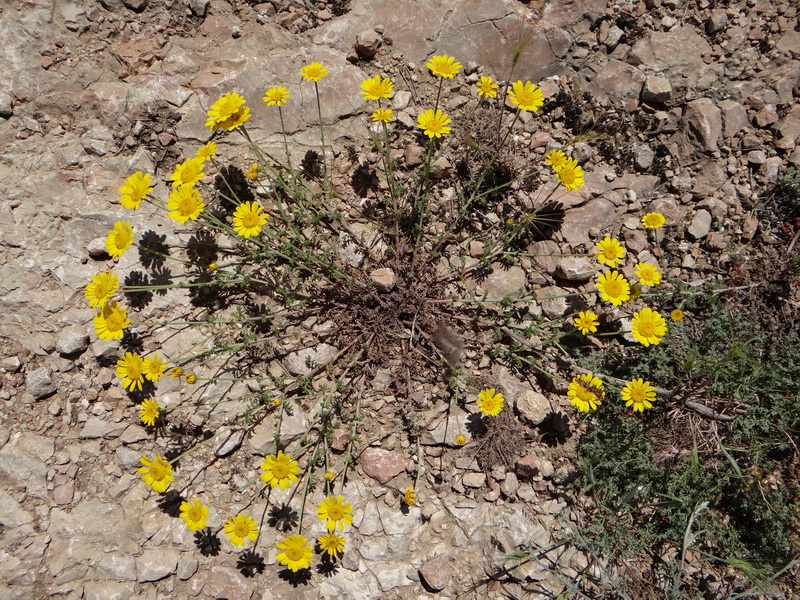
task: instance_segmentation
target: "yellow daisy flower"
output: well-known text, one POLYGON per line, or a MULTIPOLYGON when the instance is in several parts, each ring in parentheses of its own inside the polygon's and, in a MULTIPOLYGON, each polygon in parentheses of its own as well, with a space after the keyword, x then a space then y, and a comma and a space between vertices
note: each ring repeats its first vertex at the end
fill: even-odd
POLYGON ((244 176, 249 180, 254 181, 258 179, 259 173, 259 163, 251 163, 248 169, 244 172, 244 176))
POLYGON ((263 100, 268 106, 277 106, 279 107, 286 103, 290 97, 290 92, 284 87, 280 86, 278 87, 272 87, 266 91, 263 100))
POLYGON ((497 96, 497 91, 499 85, 494 82, 493 78, 481 76, 480 81, 476 84, 478 92, 478 96, 481 96, 489 98, 493 98, 497 96))
POLYGON ((140 419, 143 424, 150 426, 154 426, 157 419, 158 419, 160 412, 160 407, 157 401, 148 398, 142 401, 140 409, 140 419))
POLYGON ((582 412, 587 412, 590 410, 596 410, 598 406, 602 403, 601 399, 605 397, 604 385, 600 379, 591 374, 582 374, 573 378, 568 388, 567 396, 571 399, 571 404, 577 408, 582 412))
POLYGON ((660 313, 649 308, 644 308, 640 311, 634 312, 631 324, 633 337, 646 347, 659 344, 667 331, 666 323, 660 313))
POLYGON ((685 312, 680 309, 674 309, 670 314, 670 316, 673 322, 678 322, 682 321, 685 317, 685 312))
POLYGON ((143 364, 143 371, 147 379, 152 382, 157 382, 163 375, 167 367, 166 363, 156 353, 151 356, 144 359, 143 364))
POLYGON ((117 368, 116 373, 118 378, 122 379, 122 383, 124 388, 130 391, 136 389, 141 390, 144 382, 143 360, 139 354, 130 352, 126 352, 117 362, 117 368))
POLYGON ((546 154, 545 160, 546 164, 550 166, 556 172, 560 170, 567 162, 567 158, 563 151, 555 149, 546 154))
POLYGON ((174 379, 180 378, 183 374, 184 370, 180 367, 172 367, 168 372, 168 374, 169 378, 174 379))
POLYGON ((626 403, 626 407, 633 407, 633 411, 643 412, 645 408, 652 408, 652 403, 656 398, 655 389, 651 383, 639 378, 626 383, 621 393, 622 398, 626 403))
POLYGON ((379 108, 372 113, 372 121, 375 122, 390 123, 393 119, 393 111, 394 110, 390 109, 379 108))
POLYGON ((343 502, 343 496, 340 495, 335 497, 333 496, 325 498, 318 508, 318 519, 321 521, 326 521, 326 527, 330 532, 337 528, 344 530, 345 525, 352 525, 352 508, 350 502, 343 502))
POLYGON ((193 532, 204 529, 206 527, 209 509, 196 497, 182 502, 179 508, 181 517, 189 530, 193 532))
POLYGON ((213 141, 209 141, 198 149, 195 154, 195 158, 199 159, 203 161, 207 161, 217 153, 217 146, 213 141))
POLYGON ((466 438, 467 437, 462 434, 458 434, 455 438, 455 444, 461 446, 465 444, 467 440, 466 438))
POLYGON ((133 241, 133 228, 128 221, 122 220, 114 223, 113 229, 109 233, 106 242, 106 250, 112 258, 117 258, 121 257, 133 241))
POLYGON ((491 416, 496 416, 503 410, 504 404, 504 397, 502 393, 496 393, 494 389, 489 389, 479 392, 478 397, 477 406, 484 415, 491 416))
POLYGON ((187 373, 185 376, 185 380, 187 384, 192 384, 196 383, 197 379, 197 376, 193 373, 187 373))
POLYGON ((300 470, 297 462, 292 460, 290 455, 286 454, 279 450, 277 455, 266 455, 261 465, 262 472, 260 476, 262 480, 273 488, 277 486, 282 490, 289 488, 293 482, 297 482, 300 470))
POLYGON ((310 81, 318 81, 327 75, 327 70, 320 62, 315 62, 301 68, 301 75, 302 79, 310 81))
POLYGON ((276 559, 280 564, 289 568, 292 572, 296 572, 301 569, 305 569, 309 568, 313 555, 313 549, 306 545, 307 541, 302 535, 296 534, 286 538, 276 544, 277 548, 282 551, 277 554, 276 559))
POLYGON ((610 267, 614 267, 625 257, 626 251, 618 240, 608 237, 606 237, 595 245, 598 251, 598 252, 595 256, 600 263, 610 267))
POLYGON ((463 66, 459 62, 455 61, 455 58, 446 54, 444 55, 433 56, 426 64, 426 67, 430 69, 433 75, 445 78, 453 78, 463 66))
POLYGON ((364 97, 365 100, 379 100, 383 98, 391 98, 393 91, 394 84, 389 78, 381 78, 379 74, 374 77, 366 79, 362 82, 361 87, 362 91, 360 92, 364 97))
POLYGON ((578 315, 574 320, 575 327, 584 335, 596 332, 599 324, 598 315, 590 310, 585 311, 580 311, 578 315))
POLYGON ((120 195, 120 203, 126 208, 134 210, 138 210, 142 201, 149 193, 153 191, 152 183, 150 174, 144 174, 139 170, 126 179, 124 185, 119 189, 120 195))
POLYGON ((258 235, 268 219, 268 215, 264 212, 262 215, 263 207, 256 202, 245 202, 236 207, 233 216, 233 227, 237 234, 245 238, 258 235))
POLYGON ((661 276, 657 266, 651 263, 638 263, 635 267, 635 273, 638 278, 640 283, 652 287, 659 284, 661 281, 661 276))
POLYGON ((412 485, 405 490, 402 501, 406 506, 411 507, 416 501, 416 492, 412 485))
POLYGON ((653 212, 647 214, 642 217, 641 221, 644 227, 648 229, 657 229, 661 227, 665 224, 665 218, 663 214, 657 212, 653 212))
POLYGON ((447 114, 440 110, 428 109, 418 116, 418 127, 422 129, 424 134, 431 138, 436 137, 438 138, 445 134, 451 133, 452 128, 445 126, 452 122, 447 114))
POLYGON ((126 309, 119 308, 119 302, 111 302, 102 307, 101 311, 95 314, 93 321, 96 334, 101 339, 111 341, 123 338, 125 328, 132 322, 127 317, 126 309))
POLYGON ((167 201, 168 215, 180 224, 185 224, 187 220, 196 220, 205 207, 204 202, 199 193, 192 185, 187 183, 180 186, 171 193, 167 201))
POLYGON ((529 81, 524 82, 517 81, 512 84, 512 89, 508 94, 513 104, 522 110, 529 111, 537 111, 544 103, 544 98, 540 89, 529 81))
POLYGON ((107 271, 93 276, 90 282, 85 286, 85 296, 90 306, 94 308, 101 308, 112 298, 118 287, 118 276, 112 271, 107 271))
POLYGON ((345 539, 341 536, 333 532, 329 532, 320 537, 317 541, 322 552, 326 552, 332 556, 341 554, 344 550, 345 544, 345 539))
POLYGON ((239 513, 227 521, 224 526, 224 532, 233 546, 245 546, 247 538, 254 542, 258 536, 258 528, 256 522, 252 517, 239 513))
POLYGON ((172 472, 172 467, 170 463, 157 454, 155 459, 151 460, 144 456, 140 458, 140 462, 143 466, 138 469, 138 473, 142 475, 143 482, 155 491, 159 493, 164 493, 174 479, 172 472))
POLYGON ((203 160, 192 156, 176 166, 170 177, 171 184, 173 188, 186 184, 193 185, 204 177, 203 169, 205 164, 203 160))
POLYGON ((630 285, 623 275, 615 270, 600 274, 596 286, 601 295, 602 299, 611 303, 612 305, 619 306, 624 302, 630 299, 630 285))
POLYGON ((581 167, 574 158, 567 158, 565 162, 559 169, 555 171, 557 178, 567 191, 574 191, 581 188, 584 184, 584 173, 581 167))
POLYGON ((224 95, 212 105, 207 113, 208 117, 205 126, 210 128, 213 131, 224 129, 231 131, 244 124, 250 118, 250 111, 249 107, 244 106, 246 102, 245 98, 237 93, 232 92, 224 95))

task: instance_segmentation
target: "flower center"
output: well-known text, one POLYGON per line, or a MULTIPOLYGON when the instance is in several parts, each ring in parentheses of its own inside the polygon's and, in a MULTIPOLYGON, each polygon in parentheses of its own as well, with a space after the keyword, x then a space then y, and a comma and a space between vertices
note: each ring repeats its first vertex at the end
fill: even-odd
POLYGON ((128 365, 127 370, 127 374, 128 378, 132 380, 136 380, 141 379, 142 375, 140 367, 128 365))
POLYGON ((160 481, 165 479, 167 475, 167 469, 162 465, 158 463, 153 463, 150 467, 149 473, 154 480, 160 481))
POLYGON ((275 478, 280 479, 284 478, 288 475, 289 471, 288 466, 282 463, 276 463, 272 468, 272 473, 275 478))
POLYGON ((242 219, 242 223, 245 228, 255 228, 258 224, 258 215, 253 212, 249 212, 244 215, 242 219))
POLYGON ((188 516, 190 520, 194 521, 198 521, 202 520, 202 511, 200 506, 196 506, 191 508, 188 512, 188 516))
POLYGON ((106 318, 106 328, 110 331, 118 331, 122 329, 122 319, 119 313, 114 312, 106 318))
POLYGON ((655 332, 655 324, 649 321, 644 322, 640 322, 638 326, 639 332, 642 336, 647 337, 652 337, 655 332))
POLYGON ((185 215, 189 215, 193 212, 195 204, 191 197, 185 197, 180 200, 178 209, 181 214, 185 215))
POLYGON ((637 403, 642 403, 645 399, 645 391, 640 388, 634 388, 630 394, 633 401, 637 403))
POLYGON ((607 295, 611 297, 616 297, 621 296, 622 292, 622 284, 617 280, 613 279, 609 279, 605 284, 605 290, 607 295))
POLYGON ((303 548, 294 546, 286 549, 285 552, 286 556, 292 561, 300 561, 303 557, 303 548))
POLYGON ((238 537, 247 537, 249 533, 249 524, 240 522, 235 525, 234 530, 234 535, 238 537))
POLYGON ((329 506, 328 511, 328 518, 337 521, 342 520, 343 516, 344 516, 344 512, 342 507, 338 505, 332 505, 334 506, 329 506))

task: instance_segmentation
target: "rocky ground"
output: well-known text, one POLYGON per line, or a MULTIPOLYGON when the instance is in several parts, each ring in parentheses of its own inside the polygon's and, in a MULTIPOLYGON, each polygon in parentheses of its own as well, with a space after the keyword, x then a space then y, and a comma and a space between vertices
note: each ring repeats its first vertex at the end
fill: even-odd
MULTIPOLYGON (((358 92, 360 81, 379 72, 397 81, 397 129, 414 131, 417 114, 436 89, 423 64, 434 52, 454 55, 466 66, 464 75, 452 81, 444 103, 453 114, 474 104, 474 84, 481 73, 502 79, 521 31, 533 34, 514 77, 538 82, 549 101, 539 115, 525 115, 513 145, 519 159, 540 161, 547 147, 566 144, 588 173, 585 187, 564 197, 563 225, 536 252, 586 253, 599 235, 618 235, 633 255, 651 251, 637 220, 643 209, 664 213, 669 223, 663 241, 673 278, 698 286, 763 256, 779 258, 800 226, 798 204, 778 206, 767 192, 800 161, 800 30, 796 5, 765 0, 530 1, 368 0, 245 2, 241 0, 32 0, 0 6, 0 245, 1 426, 0 431, 0 597, 9 599, 310 598, 556 597, 577 580, 589 591, 614 578, 600 559, 553 541, 580 524, 580 510, 553 480, 553 473, 570 471, 570 446, 551 448, 529 433, 508 466, 483 469, 471 448, 443 447, 444 384, 433 375, 416 382, 414 392, 425 429, 419 458, 403 435, 391 434, 362 454, 344 491, 355 508, 353 534, 339 570, 300 587, 275 576, 276 531, 266 529, 261 540, 266 572, 246 578, 227 544, 218 555, 204 555, 180 520, 168 518, 135 472, 139 457, 160 444, 137 421, 137 413, 106 362, 117 346, 95 338, 82 286, 107 264, 101 243, 114 221, 123 217, 177 241, 189 236, 146 209, 132 216, 118 205, 118 189, 126 175, 140 169, 162 178, 209 137, 204 111, 221 94, 237 90, 252 106, 251 135, 264 146, 282 149, 277 114, 259 101, 268 86, 285 84, 296 98, 303 98, 297 70, 313 60, 329 67, 322 110, 333 147, 333 168, 342 190, 378 158, 365 143, 365 106, 358 92), (543 551, 501 584, 489 578, 523 542, 543 551), (414 479, 417 459, 425 462, 418 504, 402 513, 399 496, 414 479)), ((495 300, 536 286, 549 293, 581 288, 595 275, 591 260, 537 258, 464 284, 466 291, 495 300)), ((475 349, 467 350, 465 367, 506 393, 531 433, 553 412, 571 413, 564 394, 546 393, 502 368, 487 371, 475 349)), ((207 494, 223 494, 251 476, 271 441, 271 424, 248 435, 237 457, 204 474, 200 458, 183 466, 207 494)), ((317 116, 308 97, 284 113, 295 157, 318 146, 317 116)), ((370 401, 374 435, 397 415, 397 397, 388 391, 391 371, 377 372, 370 401)), ((155 298, 141 315, 162 318, 184 299, 177 293, 155 298)), ((251 161, 237 137, 222 139, 221 152, 244 167, 251 161)), ((177 403, 192 390, 174 381, 158 388, 165 404, 177 403)), ((572 310, 565 300, 530 309, 554 317, 572 310)), ((394 148, 407 168, 420 156, 415 143, 394 148)), ((373 185, 351 200, 359 209, 376 198, 373 185)), ((165 355, 193 340, 161 338, 165 355)), ((208 385, 202 399, 220 400, 227 390, 208 385)), ((307 425, 300 415, 283 433, 298 435, 307 425)), ((123 271, 137 264, 133 251, 118 263, 123 271)), ((477 259, 483 249, 469 246, 464 254, 477 259)), ((211 514, 220 523, 227 516, 227 506, 211 514)), ((726 597, 720 581, 710 597, 726 597)))

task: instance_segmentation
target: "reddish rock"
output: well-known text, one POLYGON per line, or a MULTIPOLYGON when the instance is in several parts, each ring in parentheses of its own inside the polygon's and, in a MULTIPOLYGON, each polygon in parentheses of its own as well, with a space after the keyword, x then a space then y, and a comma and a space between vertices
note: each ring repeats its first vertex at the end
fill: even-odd
POLYGON ((602 93, 615 100, 622 100, 631 98, 638 99, 647 78, 641 70, 633 66, 613 58, 598 74, 590 87, 596 91, 602 93))
POLYGON ((453 557, 449 554, 444 554, 430 559, 419 569, 419 573, 422 579, 429 589, 435 592, 441 591, 449 584, 452 574, 453 557))
POLYGON ((385 484, 404 471, 408 460, 399 452, 390 451, 380 448, 367 448, 360 454, 359 461, 365 474, 383 484, 385 484))
POLYGON ((720 109, 716 106, 712 100, 708 98, 700 98, 689 103, 685 115, 690 132, 697 140, 703 150, 710 151, 717 150, 717 143, 722 134, 722 118, 720 109))

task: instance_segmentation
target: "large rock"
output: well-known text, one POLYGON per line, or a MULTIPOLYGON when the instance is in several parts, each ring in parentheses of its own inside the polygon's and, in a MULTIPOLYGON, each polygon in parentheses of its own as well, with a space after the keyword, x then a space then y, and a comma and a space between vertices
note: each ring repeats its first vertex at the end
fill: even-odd
POLYGON ((367 448, 360 454, 359 461, 365 474, 383 484, 387 483, 392 479, 404 471, 408 460, 399 452, 395 452, 379 448, 367 448))
POLYGON ((517 266, 508 267, 499 263, 493 265, 493 272, 487 276, 481 285, 486 291, 488 300, 498 301, 508 296, 514 296, 519 294, 525 289, 526 281, 526 273, 521 267, 517 266))
POLYGON ((443 590, 449 584, 453 571, 453 564, 454 560, 452 556, 448 554, 443 554, 427 560, 423 566, 419 568, 419 575, 425 583, 432 591, 437 592, 443 590))
POLYGON ((685 117, 690 136, 696 139, 701 148, 706 151, 717 151, 717 144, 722 134, 722 118, 720 110, 710 98, 700 98, 689 103, 686 110, 685 117))
POLYGON ((598 197, 591 200, 581 207, 574 208, 566 211, 560 232, 566 241, 573 246, 591 243, 588 233, 590 228, 596 228, 602 232, 612 225, 616 217, 616 206, 606 198, 598 197))
POLYGON ((605 67, 601 69, 589 86, 590 90, 616 101, 632 98, 638 99, 647 78, 643 72, 636 67, 612 58, 605 67))
POLYGON ((52 377, 52 371, 46 367, 41 367, 31 372, 26 375, 26 391, 32 395, 35 399, 39 399, 47 397, 53 394, 57 389, 52 377))
POLYGON ((644 65, 654 72, 670 80, 674 87, 683 87, 702 90, 712 88, 723 71, 722 65, 714 63, 706 64, 702 57, 711 53, 711 47, 707 41, 697 33, 694 27, 680 25, 666 32, 657 31, 638 40, 631 50, 628 60, 635 65, 644 65))

